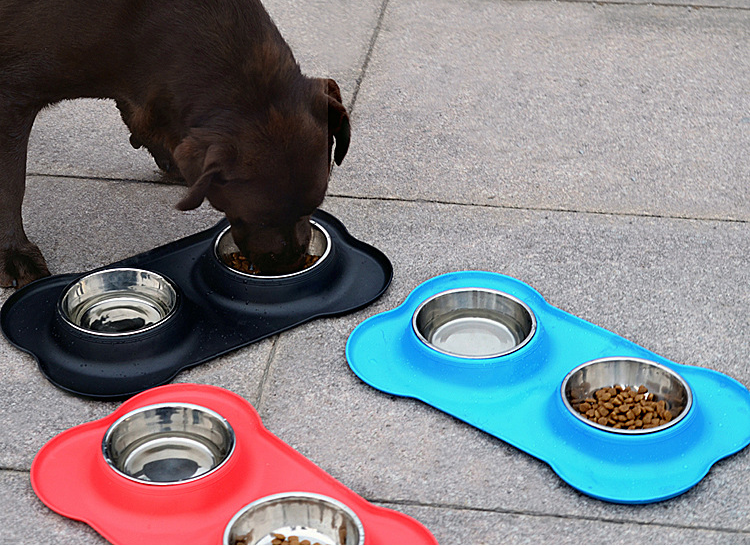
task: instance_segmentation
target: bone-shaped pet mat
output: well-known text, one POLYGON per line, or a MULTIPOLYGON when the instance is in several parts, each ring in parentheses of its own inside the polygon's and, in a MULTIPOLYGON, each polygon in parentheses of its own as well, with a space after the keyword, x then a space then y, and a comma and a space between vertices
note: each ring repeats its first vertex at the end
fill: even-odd
POLYGON ((52 439, 37 453, 31 468, 31 481, 35 492, 49 508, 67 517, 87 523, 110 542, 128 544, 269 544, 277 533, 311 538, 310 543, 333 544, 436 544, 435 539, 421 523, 399 512, 370 504, 268 431, 252 406, 236 394, 217 387, 187 384, 172 384, 151 389, 128 400, 110 416, 68 429, 52 439))
POLYGON ((352 332, 345 351, 350 367, 363 381, 387 393, 416 398, 476 427, 548 463, 563 480, 584 493, 613 503, 649 503, 673 497, 691 488, 705 476, 713 463, 749 445, 749 390, 726 375, 708 369, 674 363, 593 324, 549 305, 535 289, 511 277, 489 272, 470 271, 447 274, 429 280, 417 287, 399 307, 367 319, 352 332))
POLYGON ((393 270, 388 258, 377 249, 352 237, 335 217, 320 210, 313 215, 315 264, 297 274, 274 277, 253 276, 230 268, 219 257, 230 240, 226 219, 205 231, 87 273, 58 275, 34 282, 10 296, 0 311, 0 328, 11 343, 35 357, 43 374, 54 384, 73 393, 96 398, 123 398, 171 380, 180 371, 318 317, 344 314, 366 306, 380 296, 390 284, 393 270))

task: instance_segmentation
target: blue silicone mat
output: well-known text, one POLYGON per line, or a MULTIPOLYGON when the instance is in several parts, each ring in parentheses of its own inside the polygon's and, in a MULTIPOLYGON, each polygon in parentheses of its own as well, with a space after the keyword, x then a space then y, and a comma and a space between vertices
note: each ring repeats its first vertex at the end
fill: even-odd
POLYGON ((749 445, 749 390, 730 377, 708 369, 674 363, 615 334, 554 307, 529 285, 507 276, 491 272, 469 271, 446 274, 429 280, 417 287, 399 307, 367 319, 354 330, 346 345, 346 357, 354 373, 371 386, 390 394, 415 398, 468 423, 548 463, 563 480, 585 494, 613 503, 652 503, 677 496, 699 483, 714 463, 749 445), (669 367, 683 377, 693 392, 693 404, 686 417, 667 429, 641 435, 623 435, 596 429, 581 421, 567 410, 559 392, 565 376, 580 364, 603 357, 631 357, 647 359, 669 367), (495 358, 471 359, 445 355, 422 343, 412 329, 412 316, 419 305, 431 296, 447 290, 470 287, 497 290, 520 299, 530 307, 537 319, 537 329, 530 342, 511 354, 495 358))

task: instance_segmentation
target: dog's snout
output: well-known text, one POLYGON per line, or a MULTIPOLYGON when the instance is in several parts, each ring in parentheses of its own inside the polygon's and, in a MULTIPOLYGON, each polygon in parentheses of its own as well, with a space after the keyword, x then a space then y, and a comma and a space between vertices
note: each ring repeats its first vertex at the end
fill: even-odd
POLYGON ((232 227, 232 234, 236 244, 242 253, 253 263, 256 268, 266 275, 285 274, 297 271, 303 266, 307 249, 311 238, 311 231, 309 219, 305 217, 293 225, 283 227, 253 226, 248 224, 238 223, 232 227))

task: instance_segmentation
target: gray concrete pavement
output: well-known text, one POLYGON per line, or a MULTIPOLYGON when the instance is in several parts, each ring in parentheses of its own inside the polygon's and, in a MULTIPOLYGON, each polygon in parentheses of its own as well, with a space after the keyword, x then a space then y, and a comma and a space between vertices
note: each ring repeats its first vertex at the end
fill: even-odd
MULTIPOLYGON (((416 285, 438 274, 467 269, 497 270, 531 284, 552 304, 629 339, 672 360, 717 370, 749 385, 749 4, 741 0, 646 2, 571 2, 472 0, 325 0, 305 2, 270 0, 266 3, 308 74, 336 77, 351 108, 354 140, 343 166, 334 169, 324 209, 338 217, 355 236, 383 250, 394 264, 394 282, 380 301, 351 315, 314 321, 180 374, 176 381, 212 384, 232 390, 252 402, 271 431, 367 500, 416 516, 443 543, 749 543, 749 449, 717 463, 696 487, 672 500, 646 506, 624 506, 597 501, 572 490, 543 462, 420 402, 383 394, 360 381, 348 368, 343 348, 352 329, 368 316, 398 306, 416 285)), ((185 214, 173 209, 184 189, 162 184, 148 153, 130 149, 126 131, 112 102, 83 100, 52 107, 40 115, 32 136, 25 208, 27 233, 43 250, 54 273, 86 271, 212 226, 222 216, 207 205, 185 214)), ((119 404, 80 399, 62 392, 42 378, 33 359, 1 339, 0 344, 0 491, 6 507, 0 515, 0 543, 99 543, 104 540, 90 528, 49 511, 32 493, 28 474, 34 455, 55 433, 111 413, 119 404)), ((0 304, 11 294, 0 290, 0 304)))

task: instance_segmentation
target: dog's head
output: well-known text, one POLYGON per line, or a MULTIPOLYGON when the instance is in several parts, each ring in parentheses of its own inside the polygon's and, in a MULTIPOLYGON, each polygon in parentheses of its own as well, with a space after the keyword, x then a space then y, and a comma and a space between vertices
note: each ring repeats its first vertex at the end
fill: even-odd
POLYGON ((310 217, 323 200, 327 187, 332 151, 337 165, 341 164, 349 145, 350 132, 349 119, 337 85, 333 80, 308 80, 308 91, 297 95, 294 104, 272 105, 263 114, 247 119, 231 118, 211 127, 193 128, 173 151, 174 159, 190 187, 187 194, 176 206, 182 211, 198 207, 205 198, 217 209, 224 212, 230 222, 233 239, 243 254, 259 269, 267 274, 282 274, 300 270, 311 235, 310 217))

